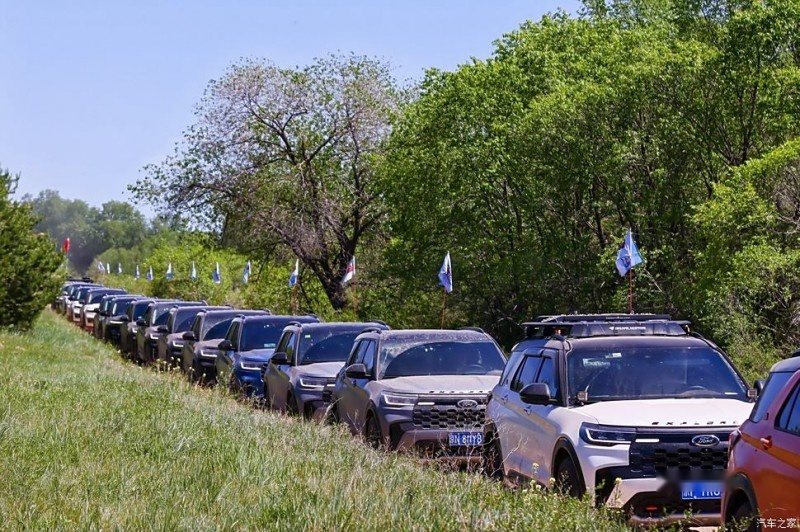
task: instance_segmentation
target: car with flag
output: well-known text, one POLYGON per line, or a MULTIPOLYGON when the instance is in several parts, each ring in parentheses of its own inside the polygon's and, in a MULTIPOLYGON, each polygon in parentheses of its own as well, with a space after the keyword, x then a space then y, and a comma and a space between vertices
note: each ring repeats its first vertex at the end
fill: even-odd
POLYGON ((183 346, 185 342, 183 335, 189 331, 196 316, 201 312, 212 310, 232 309, 228 306, 179 306, 169 310, 166 323, 157 329, 161 335, 157 342, 157 360, 166 368, 171 368, 179 366, 183 346))
POLYGON ((513 348, 508 362, 487 406, 484 442, 485 471, 514 483, 531 482, 578 497, 588 493, 597 504, 620 509, 633 526, 714 526, 720 524, 720 496, 729 452, 728 435, 749 416, 757 390, 749 388, 729 358, 714 343, 691 331, 690 323, 655 314, 547 315, 525 325, 526 337, 513 348))
POLYGON ((306 418, 322 419, 330 402, 330 396, 337 374, 342 368, 351 351, 355 338, 366 330, 389 330, 388 326, 382 322, 351 322, 327 323, 296 323, 287 325, 283 331, 275 352, 266 365, 262 374, 265 402, 268 407, 283 412, 302 415, 306 418))
POLYGON ((485 412, 490 390, 497 384, 506 361, 505 355, 491 336, 476 327, 456 330, 368 330, 357 337, 343 369, 338 373, 332 392, 329 417, 345 424, 353 435, 362 435, 371 446, 388 449, 412 451, 428 458, 463 464, 480 464, 485 412))
POLYGON ((774 365, 749 418, 729 436, 730 449, 727 472, 722 498, 723 518, 726 529, 744 529, 751 530, 774 527, 797 528, 800 524, 800 428, 800 358, 795 357, 779 362, 774 365))
POLYGON ((284 328, 291 323, 302 323, 319 322, 318 317, 309 315, 305 316, 268 315, 270 316, 239 316, 232 320, 225 337, 218 345, 219 353, 215 360, 215 366, 218 382, 226 386, 234 393, 247 397, 259 398, 263 396, 263 390, 261 373, 262 367, 273 354, 284 328))
POLYGON ((215 360, 219 352, 218 348, 219 344, 224 338, 234 318, 244 316, 271 315, 270 310, 247 310, 231 309, 229 310, 215 310, 201 311, 195 318, 189 331, 183 334, 184 343, 181 355, 181 364, 182 370, 192 382, 199 381, 203 384, 210 384, 216 381, 215 360))
POLYGON ((143 317, 137 321, 136 338, 136 350, 133 354, 133 360, 142 364, 149 364, 153 362, 157 359, 157 345, 159 338, 165 333, 158 328, 165 325, 169 315, 170 308, 185 306, 202 306, 206 304, 204 301, 196 301, 158 300, 150 303, 143 317))

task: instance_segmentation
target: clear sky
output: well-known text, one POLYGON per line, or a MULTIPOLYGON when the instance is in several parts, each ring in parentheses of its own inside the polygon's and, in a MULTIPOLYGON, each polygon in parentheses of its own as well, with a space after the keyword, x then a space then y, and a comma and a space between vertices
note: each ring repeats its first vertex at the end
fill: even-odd
POLYGON ((473 58, 490 57, 494 40, 529 20, 560 8, 574 14, 580 6, 579 0, 393 0, 285 1, 257 0, 127 0, 1 0, 0 5, 0 166, 22 175, 18 192, 35 194, 44 189, 58 190, 64 198, 79 198, 97 206, 110 199, 131 200, 125 186, 140 177, 142 167, 170 155, 183 130, 193 122, 193 110, 209 80, 220 77, 229 65, 242 57, 263 57, 285 68, 302 65, 331 52, 356 53, 384 58, 394 66, 397 79, 420 79, 427 67, 451 70, 473 58))

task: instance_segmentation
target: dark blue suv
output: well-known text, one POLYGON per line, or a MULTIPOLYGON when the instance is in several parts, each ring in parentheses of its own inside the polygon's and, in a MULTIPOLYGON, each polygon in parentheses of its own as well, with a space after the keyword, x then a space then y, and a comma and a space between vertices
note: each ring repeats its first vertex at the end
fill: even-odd
POLYGON ((217 382, 227 386, 233 391, 248 397, 263 397, 262 375, 262 366, 267 363, 274 352, 285 326, 291 323, 315 323, 320 321, 316 316, 241 316, 233 319, 224 339, 218 346, 219 353, 215 361, 217 382))

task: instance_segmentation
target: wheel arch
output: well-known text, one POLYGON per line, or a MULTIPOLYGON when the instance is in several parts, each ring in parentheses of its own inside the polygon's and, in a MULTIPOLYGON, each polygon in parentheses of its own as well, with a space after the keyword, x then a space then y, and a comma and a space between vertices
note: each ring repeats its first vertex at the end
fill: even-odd
POLYGON ((551 476, 555 476, 555 471, 563 460, 567 459, 571 460, 578 474, 580 492, 584 494, 587 490, 586 480, 582 470, 581 464, 573 445, 565 436, 560 437, 554 446, 551 462, 551 466, 550 470, 551 476))

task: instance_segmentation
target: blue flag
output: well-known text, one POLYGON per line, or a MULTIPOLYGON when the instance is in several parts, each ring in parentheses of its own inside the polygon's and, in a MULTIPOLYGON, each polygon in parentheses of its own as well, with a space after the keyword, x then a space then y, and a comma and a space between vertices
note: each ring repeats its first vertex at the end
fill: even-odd
POLYGON ((212 274, 212 279, 214 283, 219 284, 221 283, 221 276, 219 268, 219 264, 217 261, 216 266, 216 267, 213 273, 212 274))
POLYGON ((620 247, 616 261, 616 266, 620 276, 624 276, 635 266, 642 263, 643 260, 639 252, 630 230, 628 230, 624 239, 623 245, 620 247))
POLYGON ((122 267, 120 262, 119 264, 118 262, 117 271, 117 272, 120 276, 123 272, 122 267))
POLYGON ((447 293, 451 293, 453 289, 453 281, 451 261, 449 252, 447 252, 443 262, 442 266, 439 271, 438 278, 439 276, 440 285, 444 287, 444 289, 447 293))
POLYGON ((250 275, 251 275, 251 265, 250 261, 248 261, 245 267, 243 275, 242 280, 244 284, 248 284, 250 275))
POLYGON ((197 273, 195 263, 193 260, 192 264, 192 268, 190 277, 193 281, 197 279, 197 273))
POLYGON ((299 259, 297 259, 296 262, 295 267, 289 278, 289 287, 292 288, 297 284, 297 282, 299 275, 299 259))
POLYGON ((172 268, 171 261, 168 265, 168 267, 166 273, 166 278, 167 280, 171 280, 174 278, 174 274, 172 268))
POLYGON ((152 266, 150 266, 148 271, 146 277, 148 281, 153 281, 154 277, 152 266))
POLYGON ((97 267, 99 272, 102 273, 106 273, 106 268, 103 262, 101 261, 99 261, 97 267))
POLYGON ((135 272, 134 279, 138 280, 140 277, 140 271, 139 266, 137 263, 135 270, 135 272))

